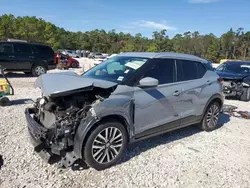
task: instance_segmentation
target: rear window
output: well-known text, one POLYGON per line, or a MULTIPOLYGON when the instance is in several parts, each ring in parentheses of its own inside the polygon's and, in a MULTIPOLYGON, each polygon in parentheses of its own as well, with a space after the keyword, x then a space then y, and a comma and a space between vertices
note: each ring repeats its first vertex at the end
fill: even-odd
POLYGON ((49 47, 47 46, 37 45, 39 46, 35 46, 37 53, 41 53, 40 54, 51 56, 54 55, 54 51, 49 47))

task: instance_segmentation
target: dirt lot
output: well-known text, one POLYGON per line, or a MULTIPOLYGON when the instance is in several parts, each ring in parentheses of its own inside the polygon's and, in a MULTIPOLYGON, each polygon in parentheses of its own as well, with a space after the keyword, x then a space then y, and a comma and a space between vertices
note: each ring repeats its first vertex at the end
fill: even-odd
MULTIPOLYGON (((23 74, 12 74, 10 80, 16 90, 16 95, 11 98, 13 104, 10 107, 0 108, 0 154, 3 158, 3 164, 0 170, 0 188, 19 187, 28 187, 32 188, 39 187, 115 187, 219 187, 250 187, 250 120, 241 119, 222 114, 220 121, 220 128, 215 131, 209 133, 200 131, 193 127, 186 128, 139 142, 130 146, 127 151, 121 163, 111 168, 104 171, 96 171, 93 169, 83 169, 74 171, 71 169, 59 169, 54 165, 50 165, 46 163, 34 152, 28 136, 26 122, 24 115, 24 109, 30 105, 30 99, 40 96, 40 90, 32 88, 35 78, 27 77, 23 74)), ((227 100, 225 104, 230 104, 237 105, 240 110, 246 110, 250 111, 250 107, 249 103, 227 100)), ((76 71, 81 73, 81 68, 76 71)))

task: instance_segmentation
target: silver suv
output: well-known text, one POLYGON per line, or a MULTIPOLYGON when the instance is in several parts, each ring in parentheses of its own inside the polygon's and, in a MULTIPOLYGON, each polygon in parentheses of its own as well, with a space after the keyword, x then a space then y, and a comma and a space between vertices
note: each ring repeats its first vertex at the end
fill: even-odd
POLYGON ((64 73, 46 74, 39 77, 34 85, 42 89, 43 97, 38 99, 33 108, 29 108, 25 110, 29 131, 36 151, 45 153, 48 160, 53 155, 61 156, 61 165, 67 167, 72 165, 79 159, 85 161, 88 166, 101 170, 115 164, 123 155, 128 144, 140 140, 194 124, 198 124, 202 130, 211 131, 217 128, 217 124, 224 98, 222 92, 222 87, 219 77, 213 70, 208 61, 191 55, 172 53, 122 53, 96 66, 80 76, 73 73, 64 73))

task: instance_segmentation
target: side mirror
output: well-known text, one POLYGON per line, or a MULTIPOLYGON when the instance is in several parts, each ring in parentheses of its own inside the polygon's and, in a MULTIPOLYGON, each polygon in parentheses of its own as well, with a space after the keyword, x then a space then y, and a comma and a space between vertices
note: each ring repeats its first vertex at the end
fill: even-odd
POLYGON ((139 81, 139 87, 154 87, 158 86, 159 82, 158 80, 151 77, 146 77, 142 79, 139 81))

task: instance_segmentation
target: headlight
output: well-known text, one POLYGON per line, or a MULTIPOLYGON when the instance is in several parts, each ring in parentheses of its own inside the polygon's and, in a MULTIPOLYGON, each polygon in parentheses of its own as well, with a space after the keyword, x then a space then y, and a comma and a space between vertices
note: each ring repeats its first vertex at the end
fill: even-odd
POLYGON ((39 102, 40 105, 43 105, 45 103, 45 99, 43 97, 39 102))

